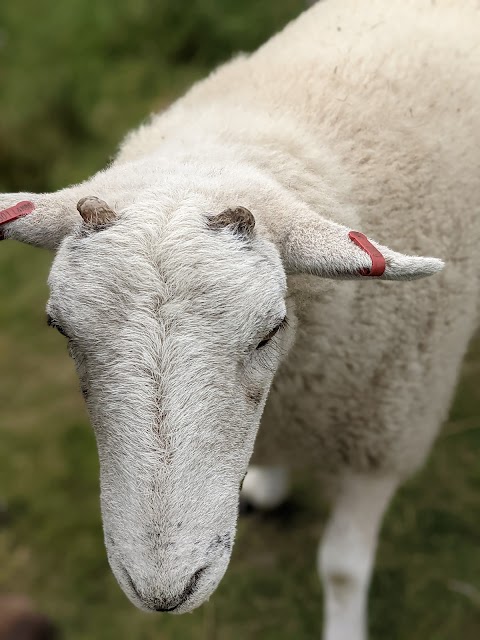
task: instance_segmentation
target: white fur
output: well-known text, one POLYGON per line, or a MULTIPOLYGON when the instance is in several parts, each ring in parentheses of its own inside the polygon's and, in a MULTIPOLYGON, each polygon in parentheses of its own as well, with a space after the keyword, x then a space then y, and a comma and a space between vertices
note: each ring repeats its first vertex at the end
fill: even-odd
MULTIPOLYGON (((3 235, 57 250, 50 277, 49 313, 68 335, 97 438, 101 470, 101 496, 106 545, 112 569, 128 596, 137 606, 190 611, 212 594, 227 567, 235 530, 240 483, 246 471, 260 423, 253 460, 256 465, 311 467, 337 487, 320 557, 320 569, 326 586, 326 640, 360 640, 366 631, 365 603, 380 518, 394 488, 422 463, 447 412, 463 355, 479 319, 480 87, 480 9, 476 0, 328 1, 313 7, 252 56, 241 56, 216 71, 165 112, 129 135, 113 165, 84 183, 51 195, 11 194, 0 196, 0 208, 31 198, 37 211, 5 227, 3 235), (96 232, 84 224, 74 207, 80 198, 94 195, 106 201, 118 214, 114 224, 96 232), (349 229, 365 231, 386 257, 387 268, 381 280, 357 275, 371 264, 368 255, 347 238, 349 229), (257 223, 248 234, 209 227, 210 218, 238 204, 251 210, 257 223), (260 350, 255 347, 286 315, 289 323, 260 350), (448 266, 438 275, 409 284, 377 281, 423 278, 441 270, 443 261, 414 254, 439 256, 448 266), (405 252, 392 251, 375 239, 405 252)), ((256 491, 265 490, 267 471, 256 491)))
POLYGON ((283 467, 269 467, 267 468, 251 465, 244 480, 242 487, 242 496, 250 505, 258 509, 265 510, 271 510, 276 508, 284 502, 289 490, 289 482, 288 471, 283 467))
POLYGON ((364 640, 367 636, 366 608, 368 588, 374 561, 378 532, 385 509, 398 484, 398 479, 394 477, 372 477, 365 475, 353 474, 344 476, 334 495, 334 506, 319 549, 318 560, 318 569, 324 585, 325 593, 326 624, 324 630, 324 640, 364 640))

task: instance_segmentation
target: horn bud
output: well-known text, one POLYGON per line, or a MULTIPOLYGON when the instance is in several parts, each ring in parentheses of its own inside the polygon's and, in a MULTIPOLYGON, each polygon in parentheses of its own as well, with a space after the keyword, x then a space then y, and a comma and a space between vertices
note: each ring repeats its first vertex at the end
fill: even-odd
POLYGON ((80 200, 77 205, 77 209, 86 224, 95 227, 103 227, 114 222, 117 216, 114 210, 104 201, 95 196, 88 196, 80 200))
POLYGON ((239 206, 235 208, 229 208, 217 215, 209 218, 209 227, 212 229, 220 229, 230 227, 235 232, 244 235, 252 235, 255 225, 255 219, 253 215, 249 210, 242 206, 239 206))

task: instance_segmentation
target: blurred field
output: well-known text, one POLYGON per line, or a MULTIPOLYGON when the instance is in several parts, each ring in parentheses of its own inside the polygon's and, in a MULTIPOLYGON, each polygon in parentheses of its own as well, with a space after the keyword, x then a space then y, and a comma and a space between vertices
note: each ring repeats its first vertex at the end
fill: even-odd
MULTIPOLYGON (((0 590, 28 593, 60 624, 68 640, 245 640, 318 639, 321 626, 321 592, 313 564, 325 514, 306 478, 298 479, 292 504, 274 518, 249 517, 241 523, 233 560, 224 582, 208 604, 189 616, 147 615, 135 610, 118 588, 108 568, 103 545, 98 500, 98 468, 94 441, 62 337, 46 326, 44 308, 47 297, 46 279, 51 258, 47 253, 10 243, 0 244, 0 499, 7 507, 0 511, 0 590)), ((300 11, 304 3, 299 0, 254 1, 214 0, 171 3, 166 0, 118 0, 114 2, 4 0, 0 5, 0 190, 51 190, 88 176, 108 162, 122 134, 153 110, 169 102, 189 84, 235 51, 252 49, 300 11)), ((475 640, 480 637, 480 348, 478 339, 468 355, 454 407, 425 470, 399 493, 386 519, 371 596, 371 623, 373 640, 475 640)))

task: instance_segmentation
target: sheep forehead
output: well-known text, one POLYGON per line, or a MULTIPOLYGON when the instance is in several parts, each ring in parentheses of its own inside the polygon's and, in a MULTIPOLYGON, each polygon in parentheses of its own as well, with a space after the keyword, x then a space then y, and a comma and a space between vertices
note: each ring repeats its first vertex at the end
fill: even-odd
POLYGON ((271 244, 260 237, 247 242, 226 231, 211 231, 206 224, 206 216, 197 213, 164 221, 160 224, 132 224, 132 219, 120 220, 110 228, 85 237, 68 239, 60 249, 51 272, 51 303, 68 315, 69 310, 87 306, 90 320, 96 316, 106 318, 112 313, 121 313, 121 309, 131 306, 170 314, 193 313, 215 317, 222 311, 227 315, 241 312, 245 315, 261 313, 263 306, 268 313, 282 301, 285 291, 285 278, 278 253, 271 244))

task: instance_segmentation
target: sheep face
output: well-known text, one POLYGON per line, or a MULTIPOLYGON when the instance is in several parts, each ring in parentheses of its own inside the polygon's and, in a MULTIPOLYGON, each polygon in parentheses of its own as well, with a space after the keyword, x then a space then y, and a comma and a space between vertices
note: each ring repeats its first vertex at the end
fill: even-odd
POLYGON ((64 240, 56 256, 49 280, 51 294, 47 310, 51 323, 67 336, 70 353, 75 361, 97 441, 101 473, 101 502, 106 546, 110 564, 119 583, 132 602, 145 610, 188 612, 209 598, 227 569, 235 533, 240 486, 247 469, 265 400, 277 367, 290 342, 294 326, 286 327, 286 279, 277 248, 254 229, 253 215, 241 208, 211 216, 187 204, 165 218, 150 209, 129 211, 98 229, 82 227, 64 240))

